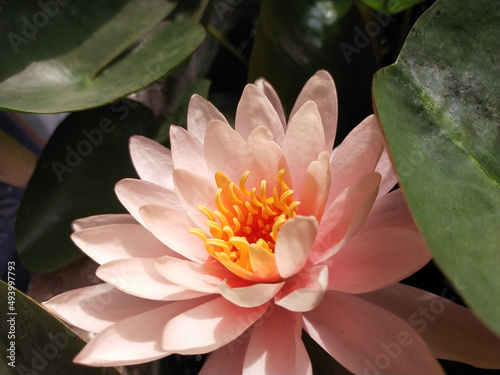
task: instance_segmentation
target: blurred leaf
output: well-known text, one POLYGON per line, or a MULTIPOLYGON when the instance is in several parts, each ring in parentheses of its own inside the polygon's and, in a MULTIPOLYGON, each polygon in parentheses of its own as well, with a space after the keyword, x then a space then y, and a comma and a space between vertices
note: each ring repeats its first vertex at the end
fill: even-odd
MULTIPOLYGON (((339 103, 339 121, 338 142, 356 125, 372 111, 370 89, 373 74, 378 68, 370 38, 366 33, 364 20, 352 1, 310 1, 294 0, 288 2, 286 7, 279 1, 262 1, 260 17, 250 62, 249 81, 264 77, 276 88, 287 113, 291 111, 295 99, 305 82, 319 69, 326 69, 332 74, 338 91, 339 103)), ((389 21, 387 17, 378 21, 379 33, 389 21)))
POLYGON ((184 92, 175 106, 171 114, 167 118, 159 130, 155 138, 156 141, 161 143, 170 148, 169 139, 169 133, 170 125, 178 125, 187 128, 187 116, 188 106, 192 95, 197 94, 207 99, 210 86, 210 81, 206 79, 199 79, 192 83, 184 92))
POLYGON ((161 124, 146 107, 129 100, 123 100, 109 106, 69 115, 58 127, 46 146, 22 199, 16 222, 16 233, 20 257, 26 267, 33 272, 47 272, 83 253, 72 244, 70 237, 71 231, 70 223, 77 218, 98 214, 126 212, 114 195, 114 185, 123 178, 136 176, 128 151, 129 137, 137 133, 152 138, 161 124))
POLYGON ((418 225, 437 263, 466 301, 493 330, 500 333, 500 136, 500 100, 498 94, 500 90, 500 44, 497 34, 492 32, 500 23, 500 3, 486 0, 442 1, 435 3, 419 20, 410 33, 396 64, 380 71, 375 76, 373 90, 376 107, 401 184, 418 225))
POLYGON ((174 9, 175 3, 162 0, 130 0, 126 2, 94 1, 90 2, 76 1, 62 5, 56 1, 36 2, 10 2, 2 6, 0 17, 0 48, 2 52, 2 69, 0 73, 0 108, 26 112, 49 113, 81 110, 102 105, 145 87, 171 71, 186 59, 201 43, 205 35, 203 28, 188 21, 175 21, 149 35, 136 46, 131 46, 174 9))
POLYGON ((402 11, 412 7, 424 1, 425 0, 362 0, 363 3, 375 10, 380 11, 387 11, 394 14, 402 11))
POLYGON ((4 281, 0 281, 0 291, 2 295, 15 295, 15 303, 7 305, 9 310, 1 322, 1 330, 5 333, 0 341, 0 348, 2 355, 0 362, 0 373, 6 375, 33 374, 46 375, 61 374, 84 375, 120 375, 114 368, 93 368, 75 364, 72 361, 85 344, 83 340, 78 337, 67 327, 54 317, 35 301, 21 292, 9 287, 4 281), (12 351, 15 357, 10 357, 12 351), (8 365, 12 363, 15 367, 8 365))

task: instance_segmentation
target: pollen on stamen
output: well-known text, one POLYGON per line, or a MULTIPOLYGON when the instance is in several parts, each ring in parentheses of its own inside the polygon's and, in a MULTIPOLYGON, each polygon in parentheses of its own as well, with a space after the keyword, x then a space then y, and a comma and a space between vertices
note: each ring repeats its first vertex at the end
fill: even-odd
POLYGON ((277 184, 272 190, 272 195, 267 198, 266 193, 269 181, 262 180, 259 186, 247 189, 246 182, 250 172, 244 172, 238 184, 231 181, 221 172, 216 172, 216 181, 218 188, 214 198, 217 210, 213 210, 201 205, 196 207, 207 217, 208 234, 198 228, 192 228, 187 231, 196 235, 202 239, 208 252, 233 272, 245 278, 247 274, 237 272, 232 265, 253 272, 250 262, 249 251, 250 245, 255 244, 273 254, 278 234, 280 229, 288 219, 297 215, 296 209, 300 202, 293 200, 293 192, 284 181, 285 170, 279 170, 276 180, 277 184))

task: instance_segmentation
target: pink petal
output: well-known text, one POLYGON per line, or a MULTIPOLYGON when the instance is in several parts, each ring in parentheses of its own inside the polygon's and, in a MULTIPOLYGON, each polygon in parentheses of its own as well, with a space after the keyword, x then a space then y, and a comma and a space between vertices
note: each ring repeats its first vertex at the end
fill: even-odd
POLYGON ((142 224, 144 223, 139 213, 139 210, 141 206, 149 204, 155 204, 173 208, 176 209, 183 209, 177 195, 174 191, 169 190, 158 185, 142 180, 126 178, 120 181, 115 186, 115 192, 123 206, 131 213, 134 218, 142 224))
POLYGON ((72 234, 71 238, 78 247, 96 262, 101 264, 118 259, 139 257, 140 258, 156 258, 165 255, 178 256, 149 232, 146 228, 137 224, 110 224, 86 229, 72 234))
POLYGON ((320 153, 317 161, 313 161, 308 167, 306 173, 299 201, 301 202, 297 209, 297 214, 304 216, 315 216, 318 222, 320 222, 322 218, 330 189, 331 178, 328 152, 325 151, 320 153))
POLYGON ((205 156, 207 165, 210 172, 214 175, 217 171, 221 171, 231 180, 238 184, 242 174, 246 171, 245 164, 245 156, 242 150, 244 150, 246 143, 236 131, 227 124, 218 120, 214 120, 209 123, 207 127, 207 131, 205 137, 205 156))
POLYGON ((326 151, 325 146, 325 139, 323 127, 317 105, 311 101, 306 101, 294 115, 289 122, 283 144, 283 148, 292 178, 294 192, 299 196, 301 191, 303 182, 305 178, 307 169, 310 163, 317 160, 318 156, 322 151, 326 151))
POLYGON ((128 214, 104 214, 102 215, 96 215, 78 219, 72 222, 72 228, 75 232, 81 230, 100 226, 104 225, 117 224, 137 224, 138 222, 134 219, 132 215, 128 214))
POLYGON ((286 285, 278 292, 275 298, 275 303, 291 311, 297 311, 301 312, 313 310, 320 303, 327 288, 328 282, 328 267, 321 265, 314 266, 304 270, 287 281, 286 285))
POLYGON ((379 189, 378 198, 386 194, 397 184, 398 180, 391 160, 386 145, 384 149, 375 169, 375 171, 381 174, 382 178, 379 189))
POLYGON ((277 185, 277 174, 281 169, 285 169, 285 182, 291 187, 290 172, 283 151, 272 139, 272 135, 268 129, 264 127, 257 127, 248 137, 245 153, 246 155, 246 162, 247 168, 250 173, 246 182, 246 186, 249 191, 255 187, 259 190, 262 180, 267 181, 266 190, 267 197, 272 196, 273 191, 273 187, 277 185))
POLYGON ((126 293, 139 297, 148 299, 168 301, 195 298, 204 295, 203 293, 192 291, 172 283, 164 278, 156 271, 154 259, 144 258, 130 258, 112 261, 100 266, 96 271, 96 275, 101 279, 107 283, 126 293))
POLYGON ((253 84, 261 91, 262 91, 272 105, 274 109, 278 115, 282 124, 284 129, 286 126, 286 120, 282 104, 277 93, 269 82, 263 78, 258 78, 253 84))
POLYGON ((278 291, 282 288, 285 282, 271 284, 273 283, 259 283, 248 286, 236 288, 230 287, 224 279, 218 286, 221 295, 225 297, 226 299, 239 306, 244 307, 254 307, 259 306, 267 302, 275 296, 278 291))
POLYGON ((418 230, 416 225, 410 212, 401 189, 397 189, 377 199, 374 204, 365 222, 358 232, 358 234, 383 228, 397 228, 408 229, 416 231, 418 230))
MULTIPOLYGON (((447 299, 413 287, 401 284, 396 284, 380 290, 361 295, 362 298, 390 311, 409 323, 421 336, 426 342, 435 356, 439 358, 462 362, 481 368, 500 368, 500 340, 483 325, 476 317, 472 311, 447 299)), ((445 288, 441 293, 442 297, 449 296, 452 300, 456 298, 449 289, 445 288)))
POLYGON ((145 226, 162 242, 174 251, 190 260, 198 263, 202 263, 208 260, 210 256, 206 250, 201 239, 195 235, 188 232, 188 229, 196 226, 194 222, 190 220, 188 216, 183 213, 176 210, 165 207, 154 205, 148 205, 141 207, 140 213, 145 223, 145 226))
POLYGON ((270 131, 276 143, 281 144, 284 137, 284 130, 280 119, 273 106, 269 101, 265 94, 254 85, 248 83, 243 92, 237 108, 235 120, 235 130, 246 140, 252 131, 259 126, 264 126, 270 131))
POLYGON ((243 364, 251 332, 250 328, 233 341, 222 347, 210 353, 198 375, 228 375, 243 374, 243 364))
POLYGON ((312 366, 307 352, 301 338, 302 329, 301 314, 291 312, 278 306, 271 306, 268 312, 254 325, 249 342, 243 366, 244 368, 243 374, 248 375, 275 374, 312 374, 312 366))
POLYGON ((157 271, 164 277, 171 282, 184 287, 188 289, 206 293, 219 293, 217 285, 223 280, 227 278, 235 278, 235 275, 222 266, 217 262, 209 262, 201 264, 195 263, 191 261, 166 256, 156 259, 155 264, 157 271))
POLYGON ((212 177, 207 168, 205 160, 203 143, 191 133, 181 127, 172 125, 170 128, 170 138, 173 162, 176 169, 185 169, 205 177, 208 178, 212 177))
POLYGON ((276 266, 282 278, 289 278, 298 272, 304 267, 315 240, 318 228, 318 224, 316 218, 312 216, 307 217, 301 216, 297 216, 287 220, 283 225, 280 230, 277 237, 275 249, 276 266))
POLYGON ((239 336, 250 326, 265 313, 268 303, 257 307, 249 308, 245 308, 235 305, 223 297, 220 297, 205 303, 201 303, 197 306, 169 320, 164 328, 163 335, 162 345, 164 349, 170 352, 182 354, 197 354, 209 352, 219 348, 227 344, 239 336))
POLYGON ((204 141, 207 124, 212 120, 219 120, 225 123, 227 123, 226 119, 214 105, 202 97, 196 94, 194 94, 191 98, 188 108, 187 121, 187 130, 202 142, 204 141))
POLYGON ((439 364, 421 338, 409 324, 383 309, 354 296, 338 292, 328 292, 321 303, 316 309, 303 314, 304 326, 309 335, 344 367, 355 374, 444 374, 439 364))
POLYGON ((167 303, 162 306, 138 315, 132 316, 113 325, 101 332, 87 344, 73 361, 77 363, 93 366, 112 366, 138 364, 148 362, 172 354, 161 347, 162 329, 170 319, 194 307, 201 302, 200 299, 167 303))
POLYGON ((411 275, 431 260, 431 256, 420 234, 416 231, 397 228, 383 228, 354 236, 346 245, 325 262, 330 271, 328 289, 351 293, 362 293, 372 291, 395 283, 411 275))
POLYGON ((352 184, 362 176, 366 174, 374 171, 384 148, 383 137, 379 124, 375 115, 370 115, 354 128, 337 148, 336 152, 331 161, 332 182, 328 201, 328 205, 348 186, 352 184))
POLYGON ((309 260, 310 263, 317 263, 331 256, 351 238, 363 224, 368 215, 377 195, 380 178, 379 173, 373 172, 362 177, 357 181, 345 189, 327 209, 323 216, 316 239, 314 247, 309 260))
POLYGON ((199 228, 208 230, 208 226, 204 224, 207 220, 207 216, 195 207, 201 205, 213 210, 217 210, 215 200, 217 189, 214 177, 210 180, 203 176, 184 169, 176 169, 173 175, 175 187, 179 198, 185 211, 197 225, 199 228))
POLYGON ((166 302, 148 300, 132 296, 122 292, 108 284, 104 283, 69 291, 56 296, 42 305, 62 319, 71 324, 84 330, 92 332, 99 332, 119 321, 127 318, 161 306, 166 302))
POLYGON ((257 282, 268 282, 270 283, 280 281, 281 277, 278 271, 276 264, 275 254, 271 252, 259 245, 255 244, 251 244, 249 250, 249 256, 250 264, 252 268, 254 277, 251 279, 257 282))
POLYGON ((130 138, 129 148, 132 161, 137 172, 141 179, 151 182, 171 190, 173 190, 172 172, 174 168, 171 151, 157 142, 142 136, 134 136, 130 138))
POLYGON ((337 97, 335 85, 333 80, 328 71, 320 70, 312 77, 305 84, 297 99, 290 115, 291 119, 302 105, 307 101, 312 101, 316 103, 319 111, 324 129, 326 150, 331 151, 333 148, 337 126, 337 97))

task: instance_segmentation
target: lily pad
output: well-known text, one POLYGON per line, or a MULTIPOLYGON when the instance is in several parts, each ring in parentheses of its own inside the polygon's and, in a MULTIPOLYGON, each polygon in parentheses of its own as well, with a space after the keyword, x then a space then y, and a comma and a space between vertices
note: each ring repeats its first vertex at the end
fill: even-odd
POLYGON ((417 22, 408 37, 396 63, 378 72, 374 78, 373 91, 376 111, 381 122, 401 185, 417 223, 439 267, 454 285, 469 306, 496 332, 500 333, 500 101, 500 42, 495 31, 500 23, 500 2, 484 0, 447 1, 436 1, 417 22))
POLYGON ((46 375, 53 374, 92 375, 120 375, 114 368, 92 368, 75 364, 72 361, 85 344, 83 340, 77 336, 67 327, 53 316, 35 301, 16 289, 7 285, 4 281, 0 281, 0 293, 5 296, 12 297, 9 301, 7 312, 0 325, 3 333, 0 343, 0 348, 2 355, 0 362, 0 372, 5 375, 32 374, 46 375))
POLYGON ((74 111, 103 105, 145 87, 171 71, 186 59, 201 43, 205 35, 203 28, 186 20, 175 21, 150 34, 138 43, 139 39, 168 15, 175 7, 176 3, 163 0, 130 0, 125 2, 107 1, 85 1, 59 2, 47 0, 36 2, 9 2, 2 6, 0 17, 0 49, 2 53, 2 68, 0 72, 0 108, 25 112, 50 113, 74 111))
POLYGON ((82 217, 101 214, 126 212, 114 194, 114 185, 123 178, 136 176, 129 154, 128 145, 130 136, 137 134, 153 138, 161 124, 150 110, 136 102, 125 100, 108 106, 69 115, 58 127, 50 139, 41 156, 34 173, 29 182, 19 208, 15 229, 20 257, 26 268, 33 272, 47 272, 53 270, 83 253, 70 241, 71 221, 82 217))

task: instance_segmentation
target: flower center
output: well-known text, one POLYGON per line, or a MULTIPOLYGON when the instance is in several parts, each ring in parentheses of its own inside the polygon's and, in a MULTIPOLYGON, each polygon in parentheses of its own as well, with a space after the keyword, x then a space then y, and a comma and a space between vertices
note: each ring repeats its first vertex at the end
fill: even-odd
POLYGON ((285 169, 278 171, 277 178, 278 185, 274 189, 271 197, 266 196, 266 181, 262 180, 259 187, 253 187, 249 192, 245 185, 250 172, 248 171, 243 174, 238 185, 233 182, 220 171, 214 174, 218 188, 215 198, 215 202, 218 209, 213 211, 201 204, 196 207, 206 215, 208 220, 204 223, 209 227, 210 237, 198 228, 192 228, 187 231, 199 236, 203 241, 207 251, 229 269, 234 272, 234 264, 249 272, 253 272, 249 251, 251 245, 257 245, 270 253, 274 253, 277 236, 280 229, 287 219, 297 215, 296 209, 300 202, 293 200, 293 192, 284 181, 285 169))

